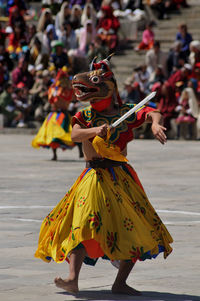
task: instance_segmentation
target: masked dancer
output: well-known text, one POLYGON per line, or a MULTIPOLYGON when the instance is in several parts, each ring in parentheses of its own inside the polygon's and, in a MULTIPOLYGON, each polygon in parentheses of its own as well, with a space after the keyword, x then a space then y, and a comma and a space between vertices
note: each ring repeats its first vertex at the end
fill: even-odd
POLYGON ((36 136, 32 142, 32 146, 36 148, 43 147, 47 148, 51 148, 53 152, 52 160, 57 160, 57 149, 60 148, 64 150, 67 149, 72 149, 77 144, 79 151, 79 157, 83 157, 82 148, 81 143, 74 143, 71 138, 72 127, 71 124, 71 116, 68 111, 68 107, 74 103, 75 98, 71 83, 71 81, 66 71, 60 70, 57 75, 54 82, 50 87, 48 91, 48 100, 50 103, 52 108, 52 112, 50 112, 44 121, 36 136))
POLYGON ((122 104, 119 95, 115 78, 109 66, 110 57, 97 63, 93 61, 91 65, 91 71, 75 75, 72 82, 76 97, 80 101, 90 102, 90 106, 75 114, 72 120, 72 141, 77 142, 82 142, 86 167, 71 188, 60 202, 47 216, 44 220, 41 227, 38 246, 35 256, 47 262, 53 260, 59 263, 66 260, 69 264, 69 274, 67 278, 63 279, 59 277, 55 279, 56 286, 73 294, 78 292, 78 283, 79 273, 83 262, 94 266, 99 257, 113 261, 119 262, 119 270, 112 286, 112 293, 118 294, 141 295, 139 291, 127 285, 126 281, 136 262, 154 258, 162 252, 165 258, 171 253, 172 249, 170 245, 173 241, 171 236, 149 201, 135 171, 127 162, 127 145, 133 138, 133 129, 139 127, 145 122, 151 122, 153 135, 163 144, 166 142, 165 129, 162 125, 162 117, 159 112, 147 106, 143 106, 116 127, 110 131, 110 125, 131 109, 135 104, 122 104))

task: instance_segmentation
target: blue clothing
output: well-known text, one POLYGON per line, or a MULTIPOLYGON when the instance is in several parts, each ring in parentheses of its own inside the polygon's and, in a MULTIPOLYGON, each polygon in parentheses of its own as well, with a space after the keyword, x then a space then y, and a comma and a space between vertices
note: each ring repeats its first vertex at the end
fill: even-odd
POLYGON ((190 43, 193 39, 191 34, 188 33, 187 32, 185 37, 182 36, 180 32, 179 31, 176 35, 176 40, 181 41, 182 45, 182 52, 185 52, 188 56, 190 52, 189 49, 189 45, 190 43))

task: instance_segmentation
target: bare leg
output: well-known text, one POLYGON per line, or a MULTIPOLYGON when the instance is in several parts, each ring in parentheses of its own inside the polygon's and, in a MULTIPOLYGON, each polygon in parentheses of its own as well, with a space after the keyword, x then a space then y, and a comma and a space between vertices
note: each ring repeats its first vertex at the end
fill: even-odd
POLYGON ((84 259, 86 255, 85 247, 80 249, 76 249, 72 251, 70 257, 69 272, 69 276, 67 279, 63 279, 59 277, 55 278, 54 283, 55 281, 56 286, 65 290, 70 293, 75 294, 79 291, 78 286, 78 279, 80 270, 84 259))
POLYGON ((52 149, 53 153, 53 156, 51 160, 56 161, 57 159, 57 150, 56 149, 52 149))
POLYGON ((131 271, 134 266, 134 263, 130 261, 127 261, 121 260, 119 270, 113 285, 112 288, 112 293, 117 294, 135 295, 138 296, 142 294, 138 291, 130 287, 126 284, 126 281, 131 271))

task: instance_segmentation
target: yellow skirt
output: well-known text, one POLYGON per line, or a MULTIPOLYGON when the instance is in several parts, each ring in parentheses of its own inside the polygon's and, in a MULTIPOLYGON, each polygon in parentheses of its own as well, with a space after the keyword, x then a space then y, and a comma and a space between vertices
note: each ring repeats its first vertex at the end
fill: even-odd
POLYGON ((69 113, 57 112, 52 112, 47 115, 47 116, 43 123, 34 139, 32 141, 32 146, 36 148, 43 147, 49 148, 50 147, 54 149, 59 148, 65 149, 69 148, 73 148, 75 145, 71 139, 72 126, 71 125, 71 118, 69 113))
POLYGON ((150 203, 134 170, 129 164, 126 163, 122 166, 114 167, 105 169, 99 168, 86 168, 78 178, 74 184, 64 197, 52 211, 48 215, 44 220, 41 227, 38 246, 35 256, 47 262, 52 259, 58 263, 68 259, 71 251, 75 248, 83 245, 87 252, 86 263, 93 264, 97 258, 102 257, 112 260, 130 260, 134 261, 154 258, 162 251, 165 259, 171 253, 172 249, 170 245, 173 241, 173 239, 150 203))

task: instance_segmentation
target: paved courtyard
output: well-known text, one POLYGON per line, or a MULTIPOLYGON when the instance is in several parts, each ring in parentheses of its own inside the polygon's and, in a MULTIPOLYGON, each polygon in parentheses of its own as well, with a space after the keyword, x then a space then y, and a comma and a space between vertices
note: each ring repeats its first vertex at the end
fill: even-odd
POLYGON ((170 141, 164 146, 153 140, 137 140, 129 144, 129 161, 135 168, 143 184, 151 202, 168 228, 174 239, 173 252, 165 261, 161 253, 156 260, 137 263, 128 280, 128 284, 143 292, 143 297, 130 297, 110 294, 110 289, 117 271, 108 261, 99 260, 95 267, 83 266, 80 276, 80 293, 75 297, 63 292, 54 286, 53 280, 57 275, 65 277, 68 271, 68 264, 45 263, 38 259, 34 258, 41 221, 48 214, 51 209, 63 196, 78 176, 84 167, 84 161, 78 159, 78 149, 58 153, 59 161, 55 162, 50 161, 51 155, 49 150, 36 150, 30 147, 32 135, 0 135, 0 301, 7 301, 35 300, 50 301, 81 300, 152 300, 166 301, 171 300, 181 301, 200 300, 200 161, 200 142, 170 141))

